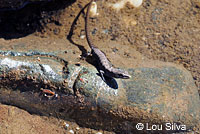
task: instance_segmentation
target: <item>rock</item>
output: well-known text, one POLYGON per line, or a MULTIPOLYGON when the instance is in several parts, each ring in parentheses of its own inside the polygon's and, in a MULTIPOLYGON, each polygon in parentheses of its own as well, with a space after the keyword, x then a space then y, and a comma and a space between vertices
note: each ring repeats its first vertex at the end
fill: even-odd
MULTIPOLYGON (((124 120, 120 123, 118 119, 116 126, 120 124, 123 125, 120 129, 125 131, 125 133, 134 130, 137 123, 141 123, 145 124, 145 129, 153 129, 150 127, 154 124, 160 125, 164 126, 162 130, 168 130, 165 132, 172 132, 180 130, 192 129, 195 125, 200 123, 199 114, 200 110, 198 106, 200 101, 197 89, 190 73, 184 69, 179 68, 175 66, 164 66, 160 68, 153 67, 153 68, 140 67, 142 68, 129 69, 130 74, 131 72, 132 79, 128 80, 117 80, 118 85, 119 89, 112 89, 108 87, 104 88, 102 83, 99 87, 93 78, 89 80, 93 81, 87 84, 82 82, 77 82, 74 87, 77 89, 83 88, 82 93, 90 98, 94 98, 96 101, 96 106, 102 108, 103 112, 112 113, 116 118, 124 120), (131 130, 127 130, 128 127, 131 130), (177 126, 178 128, 174 128, 177 126)), ((89 79, 89 77, 82 75, 79 79, 89 79)))
MULTIPOLYGON (((141 113, 136 112, 136 114, 132 117, 141 117, 139 122, 151 124, 150 122, 152 121, 152 124, 163 124, 163 130, 168 130, 165 132, 170 132, 169 130, 178 130, 173 126, 179 126, 183 125, 181 129, 179 127, 179 130, 189 129, 198 124, 200 120, 199 115, 200 109, 198 108, 199 102, 199 97, 198 92, 191 75, 188 71, 176 67, 164 66, 161 68, 138 68, 130 70, 132 74, 133 78, 131 81, 123 81, 123 86, 126 87, 126 95, 129 107, 134 107, 134 109, 138 109, 142 111, 141 113), (156 115, 155 119, 153 115, 156 115)), ((148 129, 152 129, 150 124, 148 129)), ((134 126, 136 122, 132 124, 134 126)), ((147 127, 147 124, 144 126, 147 127)))
MULTIPOLYGON (((145 130, 140 132, 144 133, 146 129, 151 129, 152 125, 162 126, 162 132, 176 132, 179 130, 192 129, 200 123, 200 110, 198 106, 200 102, 197 90, 191 75, 187 70, 174 64, 149 61, 152 65, 148 66, 140 66, 140 67, 128 69, 129 73, 133 76, 130 80, 116 79, 107 79, 107 84, 103 81, 94 67, 87 67, 78 65, 68 64, 58 57, 48 53, 34 52, 25 53, 11 52, 13 51, 5 52, 1 51, 1 55, 5 55, 0 61, 0 65, 1 87, 7 87, 12 89, 0 89, 0 102, 21 107, 33 113, 44 115, 49 115, 58 116, 64 119, 73 119, 83 126, 89 126, 98 129, 104 129, 121 133, 128 133, 139 132, 135 127, 137 123, 143 123, 145 126, 145 130), (58 95, 49 96, 41 91, 41 87, 52 90, 58 95), (34 63, 38 56, 41 57, 39 63, 34 63), (166 127, 173 131, 165 131, 166 127), (19 56, 24 56, 22 61, 19 56), (8 56, 15 56, 12 59, 8 56), (68 67, 63 70, 63 66, 68 67), (157 65, 152 64, 157 63, 157 65)), ((156 131, 146 131, 149 132, 156 133, 156 131)))

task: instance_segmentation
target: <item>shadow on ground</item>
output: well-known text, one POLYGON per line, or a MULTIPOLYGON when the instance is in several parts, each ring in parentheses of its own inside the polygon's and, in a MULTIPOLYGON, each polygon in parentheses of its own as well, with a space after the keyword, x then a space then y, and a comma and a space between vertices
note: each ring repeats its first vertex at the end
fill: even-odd
POLYGON ((56 25, 62 25, 59 21, 53 18, 52 19, 52 15, 58 15, 62 12, 61 11, 60 9, 64 9, 76 1, 70 0, 61 0, 59 1, 43 2, 39 2, 28 4, 24 7, 20 9, 16 10, 9 9, 7 10, 0 10, 0 38, 9 39, 14 39, 24 37, 37 31, 41 32, 47 23, 53 23, 56 25))

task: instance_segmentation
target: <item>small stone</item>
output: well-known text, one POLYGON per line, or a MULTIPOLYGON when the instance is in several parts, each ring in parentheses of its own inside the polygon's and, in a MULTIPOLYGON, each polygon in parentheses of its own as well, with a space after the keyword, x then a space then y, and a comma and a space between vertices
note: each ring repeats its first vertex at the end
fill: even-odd
POLYGON ((64 124, 64 125, 67 129, 69 127, 69 123, 68 125, 65 121, 64 124))
POLYGON ((80 38, 83 39, 85 38, 85 35, 80 35, 80 38))
POLYGON ((54 29, 53 30, 54 34, 57 35, 60 33, 60 29, 56 28, 54 29))
POLYGON ((97 31, 97 29, 95 27, 92 31, 92 35, 95 35, 97 31))
POLYGON ((98 132, 95 134, 102 134, 102 132, 98 132))
POLYGON ((90 8, 91 17, 94 17, 99 15, 99 13, 97 11, 97 6, 96 2, 92 2, 91 9, 90 8))
POLYGON ((134 26, 137 25, 137 21, 136 20, 132 20, 131 22, 130 20, 130 25, 134 26))
POLYGON ((83 39, 85 38, 85 30, 81 30, 80 34, 80 38, 83 39))
POLYGON ((76 127, 76 130, 80 130, 80 128, 78 127, 76 127))
POLYGON ((74 134, 74 131, 73 130, 69 130, 69 133, 74 134))
POLYGON ((142 4, 143 0, 128 0, 134 7, 138 7, 142 4))
POLYGON ((110 30, 106 29, 102 31, 102 33, 107 34, 110 32, 108 31, 110 30))
POLYGON ((124 7, 128 1, 132 6, 137 8, 137 7, 141 6, 141 5, 143 1, 144 0, 122 0, 116 3, 109 4, 109 6, 110 6, 116 10, 118 11, 123 8, 124 8, 124 7))
POLYGON ((38 56, 37 59, 38 61, 42 61, 41 60, 38 56))
POLYGON ((67 83, 69 81, 66 79, 65 78, 64 83, 67 83))

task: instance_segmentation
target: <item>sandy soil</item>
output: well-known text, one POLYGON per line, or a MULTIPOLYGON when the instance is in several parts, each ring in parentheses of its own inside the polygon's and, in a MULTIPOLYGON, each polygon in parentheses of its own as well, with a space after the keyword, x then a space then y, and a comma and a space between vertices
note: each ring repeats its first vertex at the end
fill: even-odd
POLYGON ((64 121, 64 120, 51 117, 40 116, 36 115, 32 115, 29 113, 25 111, 15 107, 14 106, 0 105, 0 133, 3 134, 51 134, 72 134, 69 132, 73 130, 74 134, 87 134, 85 133, 95 134, 99 132, 103 134, 113 134, 110 132, 108 132, 100 130, 94 130, 87 128, 83 128, 81 127, 77 124, 71 121, 64 121))
MULTIPOLYGON (((109 7, 107 4, 115 1, 105 0, 103 1, 97 1, 99 15, 90 21, 90 30, 94 44, 104 51, 113 64, 119 67, 136 67, 137 60, 150 59, 172 62, 183 66, 190 71, 193 76, 195 82, 200 92, 200 24, 200 6, 199 1, 191 0, 178 0, 174 1, 168 0, 159 1, 149 0, 145 0, 140 8, 134 8, 128 4, 121 10, 117 11, 109 7)), ((2 29, 0 33, 0 49, 13 49, 17 50, 26 49, 43 49, 47 51, 68 51, 77 62, 83 62, 87 64, 87 61, 80 61, 80 56, 90 50, 88 45, 84 37, 84 13, 83 11, 75 22, 75 19, 84 6, 90 1, 88 0, 78 0, 75 2, 67 1, 62 1, 56 4, 43 5, 39 5, 40 10, 37 9, 38 5, 28 5, 26 8, 19 11, 0 13, 6 17, 0 17, 0 28, 2 29), (26 43, 20 46, 20 42, 26 43)), ((53 118, 41 117, 41 119, 37 120, 37 124, 44 123, 42 127, 49 131, 52 127, 58 130, 58 133, 65 133, 66 129, 60 128, 62 120, 53 118), (55 121, 52 126, 47 124, 55 121)), ((97 131, 85 128, 81 128, 79 132, 87 133, 91 131, 91 133, 96 133, 97 131)), ((33 121, 35 117, 28 115, 26 117, 33 121)), ((11 124, 12 128, 20 129, 19 127, 13 126, 11 124)), ((78 125, 71 122, 74 127, 78 125)), ((29 124, 30 126, 34 126, 36 124, 29 124)), ((17 123, 21 124, 22 120, 17 123)))

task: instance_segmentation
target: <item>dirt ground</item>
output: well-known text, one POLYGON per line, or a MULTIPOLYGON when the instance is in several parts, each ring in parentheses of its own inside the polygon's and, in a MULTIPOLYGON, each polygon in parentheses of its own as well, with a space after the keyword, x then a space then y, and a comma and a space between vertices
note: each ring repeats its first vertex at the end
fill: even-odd
MULTIPOLYGON (((197 86, 200 92, 200 24, 200 5, 198 0, 177 0, 173 1, 169 0, 145 0, 140 8, 135 8, 128 4, 121 10, 117 11, 109 7, 108 4, 113 2, 116 0, 104 0, 102 1, 97 1, 99 15, 96 17, 90 20, 90 30, 94 44, 104 51, 113 64, 119 67, 138 67, 133 63, 138 63, 133 60, 139 60, 147 58, 150 59, 176 63, 183 66, 190 71, 197 86)), ((59 1, 57 4, 53 3, 42 5, 29 5, 18 11, 12 11, 0 13, 3 17, 0 18, 0 30, 0 45, 1 43, 0 49, 15 49, 12 45, 20 42, 24 42, 28 44, 28 48, 32 49, 37 47, 41 49, 53 50, 72 50, 72 57, 77 58, 77 62, 79 61, 80 55, 83 55, 90 50, 85 38, 84 24, 84 19, 85 13, 80 11, 90 0, 77 0, 76 2, 68 0, 70 1, 59 1), (43 45, 36 46, 40 43, 44 41, 43 45), (41 10, 37 10, 39 6, 41 10), (46 47, 52 48, 48 49, 46 47)), ((41 122, 51 122, 57 119, 53 118, 42 117, 41 122)), ((81 128, 85 131, 79 131, 85 133, 96 133, 97 131, 85 128, 81 128)), ((55 123, 53 127, 60 127, 60 123, 55 123)), ((60 129, 59 133, 65 133, 66 131, 60 129)), ((45 129, 49 129, 52 125, 47 125, 45 129)), ((24 44, 20 47, 24 50, 24 44)))
POLYGON ((79 125, 71 121, 66 121, 52 117, 40 116, 36 115, 32 115, 29 113, 21 109, 11 106, 4 105, 0 105, 0 133, 3 134, 51 134, 72 134, 72 129, 75 134, 95 134, 99 132, 103 134, 111 134, 113 133, 101 130, 95 130, 87 128, 80 127, 79 125))

